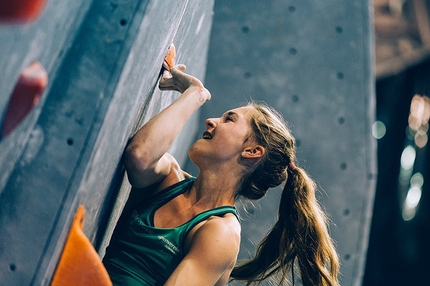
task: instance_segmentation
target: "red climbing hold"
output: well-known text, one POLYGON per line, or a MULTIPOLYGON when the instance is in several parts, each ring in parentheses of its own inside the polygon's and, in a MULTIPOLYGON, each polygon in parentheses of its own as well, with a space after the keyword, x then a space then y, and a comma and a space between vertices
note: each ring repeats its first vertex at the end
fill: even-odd
POLYGON ((32 21, 36 19, 39 15, 43 9, 46 3, 46 0, 22 0, 18 1, 14 0, 0 0, 0 21, 4 21, 15 22, 19 21, 23 22, 32 21))
POLYGON ((41 95, 47 84, 48 80, 47 72, 39 62, 35 62, 23 69, 15 86, 9 101, 3 121, 2 128, 2 137, 7 136, 30 112, 39 101, 41 95))

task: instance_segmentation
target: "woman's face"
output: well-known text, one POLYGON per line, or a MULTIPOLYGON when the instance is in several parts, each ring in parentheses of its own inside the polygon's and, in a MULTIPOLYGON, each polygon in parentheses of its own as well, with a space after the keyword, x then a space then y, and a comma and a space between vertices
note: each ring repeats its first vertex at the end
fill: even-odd
POLYGON ((252 143, 251 114, 256 111, 253 107, 247 106, 228 111, 218 118, 210 118, 205 121, 206 129, 201 139, 198 139, 191 148, 189 152, 189 156, 193 162, 200 166, 201 164, 206 162, 208 164, 220 163, 231 160, 237 161, 237 158, 245 148, 252 143))

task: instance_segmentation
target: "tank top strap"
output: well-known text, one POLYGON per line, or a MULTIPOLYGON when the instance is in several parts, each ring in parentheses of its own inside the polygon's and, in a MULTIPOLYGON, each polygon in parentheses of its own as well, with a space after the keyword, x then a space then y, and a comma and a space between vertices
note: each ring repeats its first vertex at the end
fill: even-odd
POLYGON ((145 207, 149 207, 147 206, 148 205, 155 211, 157 209, 175 197, 183 193, 189 189, 196 178, 194 177, 189 177, 166 188, 161 191, 148 200, 148 203, 145 207))
POLYGON ((205 211, 199 214, 189 221, 189 222, 182 226, 183 227, 182 232, 182 238, 185 239, 189 231, 198 224, 203 221, 207 220, 209 217, 214 216, 222 216, 228 213, 231 213, 235 215, 238 220, 240 220, 239 219, 236 208, 233 206, 222 206, 216 208, 205 211))
POLYGON ((172 186, 168 187, 157 194, 155 198, 163 200, 168 200, 188 190, 196 178, 194 177, 190 177, 176 183, 172 186))

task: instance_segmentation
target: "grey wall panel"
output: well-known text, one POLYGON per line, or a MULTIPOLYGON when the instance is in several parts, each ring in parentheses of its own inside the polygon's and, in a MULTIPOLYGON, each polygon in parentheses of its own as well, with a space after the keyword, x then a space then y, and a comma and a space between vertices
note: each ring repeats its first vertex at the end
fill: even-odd
MULTIPOLYGON (((148 73, 141 67, 150 66, 153 59, 164 57, 165 50, 159 50, 151 47, 158 37, 166 32, 153 29, 149 31, 141 33, 132 49, 115 93, 117 103, 111 105, 111 109, 122 109, 122 111, 109 111, 105 120, 112 122, 103 124, 107 130, 102 129, 97 140, 98 151, 93 156, 87 168, 95 166, 100 169, 100 163, 109 166, 102 154, 112 154, 110 150, 118 144, 124 146, 129 137, 140 126, 173 101, 179 94, 175 92, 162 92, 156 88, 157 77, 154 77, 154 84, 150 86, 144 85, 140 82, 140 78, 148 73), (118 121, 114 115, 128 112, 132 114, 140 114, 139 119, 135 124, 128 124, 118 121), (112 142, 112 134, 121 134, 124 127, 130 130, 122 135, 124 136, 119 143, 112 142), (136 56, 143 50, 148 51, 145 57, 136 56), (147 92, 152 96, 146 97, 147 92)), ((213 11, 213 1, 189 1, 187 5, 179 10, 182 20, 172 34, 162 40, 166 48, 170 42, 174 43, 177 50, 177 62, 186 63, 188 72, 204 80, 206 66, 206 62, 213 11)), ((185 164, 188 147, 193 139, 197 129, 198 112, 189 120, 181 133, 172 146, 170 151, 178 160, 181 164, 185 164)), ((101 256, 103 254, 117 219, 128 196, 129 186, 128 182, 123 183, 120 191, 104 237, 96 237, 101 256)), ((106 172, 94 172, 88 171, 89 176, 81 182, 80 190, 101 188, 98 177, 104 176, 106 172)), ((161 13, 153 13, 144 19, 141 29, 148 30, 144 27, 151 23, 159 21, 161 13)), ((159 11, 169 11, 170 4, 163 2, 152 2, 148 9, 155 9, 159 11)), ((96 215, 100 210, 96 204, 92 204, 93 214, 88 217, 92 220, 101 219, 96 215)), ((96 234, 94 227, 86 232, 91 237, 96 234)), ((88 197, 92 196, 93 192, 85 192, 88 197)), ((158 68, 160 60, 154 63, 158 68)), ((119 156, 112 161, 118 160, 119 156)))
MULTIPOLYGON (((287 0, 265 1, 234 1, 218 0, 215 4, 215 13, 209 53, 206 85, 212 94, 212 100, 203 107, 204 117, 218 117, 225 111, 251 99, 264 101, 278 109, 291 124, 292 131, 297 140, 299 165, 307 170, 321 188, 318 195, 332 219, 330 230, 335 240, 341 259, 342 285, 360 285, 364 269, 376 174, 376 150, 370 128, 374 120, 374 101, 371 8, 369 1, 297 1, 287 0)), ((269 190, 268 196, 255 209, 251 207, 249 215, 244 214, 241 259, 254 254, 254 243, 260 240, 273 223, 277 211, 280 189, 269 190)), ((189 169, 195 172, 195 167, 190 164, 189 169)))
MULTIPOLYGON (((11 93, 22 69, 37 60, 40 61, 47 71, 49 78, 55 77, 58 68, 64 55, 64 51, 68 50, 81 24, 83 19, 89 8, 91 1, 74 1, 65 5, 66 1, 48 1, 47 5, 44 10, 41 17, 35 22, 31 24, 11 25, 0 25, 0 113, 2 118, 11 93)), ((42 97, 39 105, 18 128, 20 132, 15 132, 0 142, 0 146, 2 154, 0 157, 0 193, 8 177, 28 139, 32 127, 37 119, 39 113, 45 97, 42 97)))
MULTIPOLYGON (((0 285, 43 285, 48 283, 53 273, 75 211, 79 204, 84 204, 87 210, 85 232, 97 246, 102 239, 115 199, 119 195, 113 217, 120 211, 127 195, 128 183, 123 178, 121 155, 127 141, 140 124, 161 110, 176 97, 176 93, 161 93, 157 88, 158 77, 167 47, 173 41, 178 49, 178 60, 189 61, 189 72, 203 78, 204 74, 212 16, 213 1, 152 1, 130 0, 126 1, 93 1, 88 3, 85 9, 79 5, 61 18, 57 12, 66 10, 70 6, 65 2, 47 8, 42 17, 30 27, 2 27, 2 38, 11 42, 0 47, 7 52, 14 46, 25 42, 27 46, 42 45, 41 39, 27 32, 13 39, 15 29, 46 31, 54 31, 45 35, 52 57, 45 61, 38 53, 33 55, 47 67, 50 78, 50 83, 37 109, 8 137, 2 140, 1 161, 10 162, 7 168, 1 167, 3 176, 0 195, 0 285), (76 19, 77 23, 64 31, 64 40, 60 40, 61 26, 59 31, 50 25, 49 19, 58 17, 66 22, 76 19), (10 160, 9 152, 15 152, 14 160, 10 160), (13 149, 17 145, 22 147, 13 149)), ((26 64, 25 54, 35 49, 25 48, 15 54, 20 58, 12 62, 2 58, 6 64, 4 68, 10 80, 1 83, 7 97, 11 90, 13 79, 26 64), (15 74, 7 72, 17 69, 15 74)), ((186 144, 196 126, 191 121, 179 140, 176 145, 186 144)), ((112 218, 109 231, 115 222, 112 218)), ((2 108, 8 103, 5 99, 2 108)))

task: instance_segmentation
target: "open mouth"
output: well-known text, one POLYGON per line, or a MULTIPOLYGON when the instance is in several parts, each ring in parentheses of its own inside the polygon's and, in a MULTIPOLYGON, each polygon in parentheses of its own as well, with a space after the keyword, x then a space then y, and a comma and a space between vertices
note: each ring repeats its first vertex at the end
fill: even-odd
POLYGON ((206 130, 203 134, 203 137, 201 138, 206 139, 212 139, 212 135, 207 131, 206 130))

